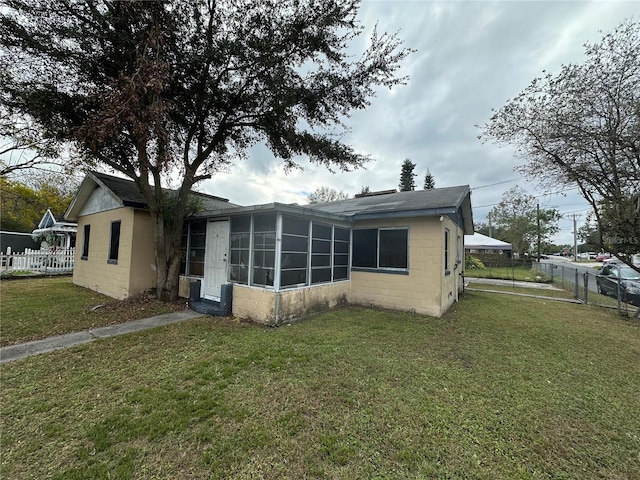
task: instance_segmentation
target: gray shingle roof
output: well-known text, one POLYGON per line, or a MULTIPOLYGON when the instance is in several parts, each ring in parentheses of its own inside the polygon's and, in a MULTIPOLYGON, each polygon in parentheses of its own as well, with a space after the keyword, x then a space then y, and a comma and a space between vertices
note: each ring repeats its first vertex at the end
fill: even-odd
POLYGON ((379 195, 374 195, 327 203, 306 205, 306 207, 330 213, 341 214, 356 218, 373 217, 383 214, 406 214, 412 212, 426 215, 430 214, 435 215, 439 214, 452 213, 460 207, 469 193, 469 186, 459 186, 416 191, 401 192, 379 195))
MULTIPOLYGON (((132 180, 116 177, 102 173, 96 172, 91 172, 95 177, 120 198, 125 206, 137 208, 148 208, 143 195, 139 190, 136 184, 132 180)), ((202 210, 220 210, 237 207, 226 199, 193 191, 192 194, 198 197, 202 202, 202 210)))

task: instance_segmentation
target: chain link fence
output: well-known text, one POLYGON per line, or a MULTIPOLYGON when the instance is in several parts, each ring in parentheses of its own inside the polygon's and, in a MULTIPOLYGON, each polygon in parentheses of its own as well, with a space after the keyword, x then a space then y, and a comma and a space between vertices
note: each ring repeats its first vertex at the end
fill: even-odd
POLYGON ((626 302, 621 279, 600 276, 597 269, 592 267, 548 262, 533 262, 532 269, 549 278, 554 285, 573 293, 574 298, 580 300, 585 303, 618 310, 620 314, 631 316, 637 315, 639 307, 626 302))

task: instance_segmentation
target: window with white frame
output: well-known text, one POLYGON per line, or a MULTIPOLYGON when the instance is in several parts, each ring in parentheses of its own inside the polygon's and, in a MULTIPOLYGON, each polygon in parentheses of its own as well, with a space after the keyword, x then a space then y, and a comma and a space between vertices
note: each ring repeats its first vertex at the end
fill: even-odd
POLYGON ((234 283, 270 287, 277 285, 284 289, 345 280, 349 279, 350 244, 351 229, 313 221, 290 215, 282 215, 279 227, 277 221, 277 213, 232 216, 230 222, 230 247, 229 280, 234 283), (278 267, 279 275, 275 274, 278 267))

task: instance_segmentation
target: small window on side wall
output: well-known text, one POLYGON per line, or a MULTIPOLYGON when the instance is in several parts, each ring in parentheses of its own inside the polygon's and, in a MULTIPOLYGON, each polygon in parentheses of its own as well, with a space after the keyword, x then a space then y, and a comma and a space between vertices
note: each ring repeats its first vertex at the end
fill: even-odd
POLYGON ((113 264, 117 264, 119 252, 119 245, 120 233, 121 221, 115 221, 111 223, 111 230, 110 243, 108 263, 113 264))
POLYGON ((90 231, 90 225, 84 225, 83 238, 83 244, 81 260, 87 260, 88 258, 89 247, 90 231))
POLYGON ((444 244, 444 263, 445 275, 450 274, 450 231, 447 229, 445 229, 444 244))

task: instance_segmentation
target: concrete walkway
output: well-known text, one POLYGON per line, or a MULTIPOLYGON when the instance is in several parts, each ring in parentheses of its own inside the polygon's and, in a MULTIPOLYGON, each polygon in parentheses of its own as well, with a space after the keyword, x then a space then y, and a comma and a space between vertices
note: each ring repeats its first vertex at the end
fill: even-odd
POLYGON ((528 288, 532 288, 546 290, 552 290, 561 291, 562 289, 554 286, 554 285, 546 283, 541 283, 521 281, 484 278, 465 277, 465 282, 469 282, 471 284, 499 285, 528 288))
POLYGON ((134 332, 204 316, 192 310, 185 310, 133 321, 66 334, 0 348, 0 364, 24 358, 30 356, 50 352, 55 350, 67 348, 101 339, 134 332))

